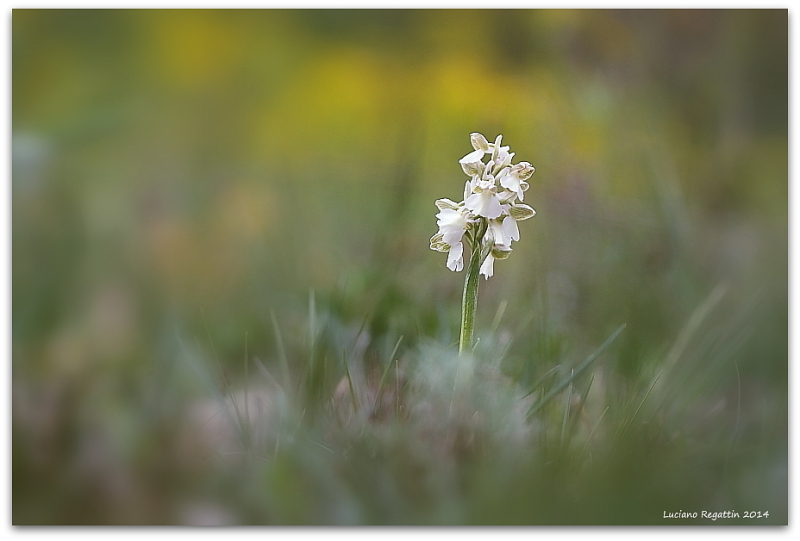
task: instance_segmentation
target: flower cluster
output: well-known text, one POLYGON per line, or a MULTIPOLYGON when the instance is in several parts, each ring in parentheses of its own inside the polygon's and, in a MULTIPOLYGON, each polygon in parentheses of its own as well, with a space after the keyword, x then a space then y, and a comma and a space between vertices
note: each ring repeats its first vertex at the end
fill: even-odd
POLYGON ((464 246, 462 240, 466 240, 472 252, 480 254, 481 261, 480 272, 487 279, 493 275, 494 260, 507 258, 511 251, 511 242, 520 239, 517 222, 535 216, 535 210, 521 202, 528 187, 527 181, 536 170, 529 162, 511 163, 514 155, 507 146, 501 146, 501 134, 492 144, 480 133, 472 133, 470 139, 474 150, 459 160, 462 169, 470 178, 465 184, 463 201, 457 203, 449 199, 440 199, 435 202, 440 211, 436 216, 439 230, 430 240, 430 249, 448 253, 447 266, 450 270, 461 271, 464 266, 464 246), (488 163, 483 161, 485 156, 489 156, 488 163))

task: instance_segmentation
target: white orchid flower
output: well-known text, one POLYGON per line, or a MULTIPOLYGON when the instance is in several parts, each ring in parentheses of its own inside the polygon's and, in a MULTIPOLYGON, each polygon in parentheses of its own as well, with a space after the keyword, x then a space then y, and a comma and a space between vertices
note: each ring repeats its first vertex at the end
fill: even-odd
POLYGON ((519 230, 517 222, 528 219, 536 215, 536 211, 528 205, 518 203, 510 206, 504 205, 504 214, 506 214, 502 221, 501 227, 504 242, 498 243, 510 246, 511 241, 519 241, 519 230))
POLYGON ((503 170, 503 174, 498 179, 501 186, 515 193, 521 202, 524 198, 523 193, 528 187, 527 181, 535 171, 534 167, 527 162, 520 162, 509 169, 503 170))
POLYGON ((502 210, 493 179, 491 180, 479 180, 473 189, 474 193, 467 198, 464 202, 464 206, 476 215, 491 219, 496 218, 501 215, 502 210))
POLYGON ((437 215, 437 224, 442 235, 443 242, 451 246, 460 242, 468 224, 467 217, 462 209, 443 208, 437 215))
POLYGON ((519 241, 519 230, 515 219, 509 215, 505 215, 505 217, 501 216, 500 218, 489 221, 489 226, 492 230, 495 240, 495 244, 499 245, 510 246, 512 241, 519 241))
POLYGON ((511 231, 504 227, 504 218, 501 214, 499 218, 488 221, 489 228, 493 235, 495 244, 510 245, 512 240, 510 235, 511 231))
POLYGON ((495 259, 505 259, 511 253, 511 244, 521 238, 517 221, 528 219, 536 214, 531 207, 517 202, 523 200, 523 192, 528 189, 527 179, 535 172, 533 166, 527 162, 512 164, 514 153, 509 151, 509 146, 502 146, 502 134, 491 143, 480 133, 472 133, 469 138, 474 150, 459 160, 462 170, 471 178, 464 183, 464 199, 459 203, 446 198, 435 201, 439 211, 436 215, 439 231, 431 239, 431 249, 448 253, 447 268, 457 272, 464 268, 464 241, 468 244, 474 258, 479 256, 475 250, 488 254, 482 259, 479 272, 487 279, 493 275, 495 259), (490 159, 484 164, 484 157, 488 154, 490 159))

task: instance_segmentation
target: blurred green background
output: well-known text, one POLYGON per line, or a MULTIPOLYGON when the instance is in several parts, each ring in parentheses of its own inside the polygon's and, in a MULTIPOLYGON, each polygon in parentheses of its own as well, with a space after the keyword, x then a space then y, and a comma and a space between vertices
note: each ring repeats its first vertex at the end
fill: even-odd
MULTIPOLYGON (((183 11, 14 10, 12 16, 12 499, 14 524, 115 523, 663 523, 660 510, 730 508, 773 511, 773 523, 786 522, 787 489, 788 239, 788 18, 786 10, 573 11, 569 10, 183 11), (470 150, 471 131, 502 140, 537 169, 525 199, 539 214, 520 225, 522 240, 481 287, 477 326, 509 343, 502 372, 525 388, 562 359, 582 359, 623 322, 628 325, 601 366, 607 394, 638 404, 649 387, 658 397, 631 445, 577 489, 587 500, 577 508, 545 487, 565 487, 582 477, 528 463, 511 479, 480 470, 490 480, 428 499, 432 515, 416 514, 399 503, 416 498, 383 470, 368 474, 389 484, 346 489, 354 505, 342 511, 306 489, 314 478, 304 466, 267 460, 262 484, 251 484, 253 466, 223 470, 180 446, 188 412, 208 393, 196 365, 207 366, 213 385, 238 387, 255 377, 254 357, 277 373, 282 349, 294 367, 310 340, 325 359, 338 359, 355 339, 365 365, 384 363, 401 335, 398 357, 413 357, 428 341, 447 346, 457 341, 463 275, 446 270, 444 255, 429 250, 438 197, 461 198, 465 178, 456 161, 470 150), (325 329, 315 343, 315 314, 325 329)), ((353 464, 344 459, 336 473, 346 479, 353 464)), ((329 392, 343 371, 322 378, 329 392)), ((393 462, 398 479, 410 470, 393 462)))

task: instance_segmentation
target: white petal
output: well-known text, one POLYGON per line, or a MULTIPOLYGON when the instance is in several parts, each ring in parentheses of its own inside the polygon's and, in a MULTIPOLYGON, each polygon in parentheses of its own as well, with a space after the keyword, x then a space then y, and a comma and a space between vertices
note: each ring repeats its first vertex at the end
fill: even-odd
POLYGON ((484 216, 491 219, 496 218, 500 216, 502 212, 501 206, 499 200, 496 195, 492 194, 485 206, 485 212, 484 216))
POLYGON ((435 215, 438 218, 437 223, 440 227, 452 225, 460 226, 464 226, 466 222, 462 213, 457 210, 445 208, 435 215))
POLYGON ((508 190, 504 190, 498 194, 498 197, 504 207, 504 212, 507 212, 508 203, 512 203, 514 199, 517 199, 517 194, 508 190))
POLYGON ((481 193, 474 193, 465 199, 464 204, 465 208, 466 208, 474 213, 477 213, 476 210, 480 204, 481 200, 481 193))
POLYGON ((497 164, 498 167, 504 167, 510 164, 513 158, 514 154, 508 152, 509 147, 501 147, 498 153, 497 164))
POLYGON ((503 177, 509 173, 511 169, 508 167, 503 167, 496 173, 495 178, 496 180, 500 181, 503 177))
POLYGON ((506 243, 508 236, 505 229, 505 221, 501 222, 497 220, 491 220, 489 223, 491 229, 494 237, 494 244, 500 244, 505 245, 510 244, 510 240, 506 243))
POLYGON ((493 275, 493 268, 494 258, 491 253, 486 257, 486 258, 480 268, 479 274, 483 274, 486 280, 493 275))
POLYGON ((443 238, 443 242, 452 246, 453 245, 460 242, 464 232, 463 228, 450 227, 446 228, 442 228, 441 231, 443 238))
POLYGON ((448 256, 447 263, 447 267, 451 270, 457 272, 463 270, 463 244, 459 242, 451 246, 448 256))
POLYGON ((502 211, 498 197, 490 190, 486 190, 479 193, 473 194, 465 200, 465 207, 478 215, 491 219, 496 218, 501 215, 502 211))
POLYGON ((463 164, 468 163, 473 163, 480 162, 482 159, 484 154, 483 150, 478 149, 468 154, 459 160, 459 163, 463 164))
POLYGON ((442 210, 436 215, 438 219, 437 221, 443 240, 446 244, 452 245, 460 241, 467 226, 466 218, 462 212, 447 208, 442 210))
MULTIPOLYGON (((518 226, 516 220, 510 216, 506 216, 502 223, 502 228, 505 235, 508 239, 515 241, 519 241, 519 231, 518 226)), ((500 243, 510 245, 510 241, 507 243, 500 243)))
POLYGON ((520 180, 518 176, 517 176, 512 169, 511 171, 504 175, 500 179, 500 185, 505 188, 513 192, 518 192, 520 188, 520 180))

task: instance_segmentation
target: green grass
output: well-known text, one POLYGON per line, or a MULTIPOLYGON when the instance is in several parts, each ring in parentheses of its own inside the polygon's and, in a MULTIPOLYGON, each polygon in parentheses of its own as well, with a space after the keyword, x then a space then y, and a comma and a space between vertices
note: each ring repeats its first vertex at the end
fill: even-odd
MULTIPOLYGON (((127 441, 129 446, 102 456, 129 453, 128 463, 113 463, 96 481, 76 480, 58 469, 44 470, 19 450, 29 443, 30 432, 15 426, 15 478, 28 481, 15 485, 15 523, 98 523, 187 523, 343 525, 455 525, 664 524, 664 511, 769 511, 757 524, 787 523, 786 395, 764 392, 777 386, 752 351, 780 350, 782 344, 764 340, 782 324, 775 291, 769 288, 732 300, 730 287, 717 286, 685 315, 684 322, 663 344, 640 357, 634 374, 624 368, 637 322, 611 322, 604 338, 589 349, 563 331, 532 318, 514 318, 514 299, 481 304, 476 347, 459 356, 453 317, 443 317, 436 325, 453 328, 449 338, 435 339, 422 333, 398 334, 399 322, 391 320, 377 333, 368 316, 355 323, 324 295, 310 293, 304 315, 286 323, 278 311, 268 311, 274 348, 254 353, 243 335, 244 357, 230 363, 218 357, 212 333, 201 336, 173 326, 171 362, 142 382, 143 389, 161 389, 139 410, 112 409, 101 413, 114 430, 113 441, 127 441), (123 495, 128 505, 109 512, 91 483, 136 473, 135 492, 123 495), (60 480, 49 500, 34 499, 27 491, 53 483, 60 480), (84 507, 69 506, 66 495, 84 507)), ((716 524, 754 524, 741 517, 716 524)), ((70 429, 85 439, 91 437, 78 426, 70 429)), ((712 521, 672 520, 668 523, 711 523, 712 521)))
MULTIPOLYGON (((342 322, 320 308, 311 294, 303 341, 289 352, 280 347, 274 375, 258 358, 241 385, 280 398, 268 415, 256 416, 231 397, 232 387, 207 387, 236 430, 239 460, 216 456, 192 475, 220 480, 242 479, 245 485, 230 486, 223 497, 213 489, 205 495, 230 512, 243 524, 663 524, 662 512, 673 510, 768 510, 771 516, 760 524, 786 523, 786 501, 780 497, 783 450, 765 435, 780 422, 768 418, 778 404, 744 403, 737 360, 744 344, 733 341, 748 314, 715 315, 724 294, 718 287, 698 306, 672 341, 654 355, 653 362, 635 378, 621 378, 612 368, 628 332, 623 323, 586 358, 567 356, 554 365, 525 359, 537 379, 532 385, 508 362, 518 340, 507 333, 501 344, 502 324, 493 324, 470 355, 458 356, 457 346, 420 338, 411 345, 400 335, 389 350, 364 348, 365 326, 346 334, 342 322), (248 435, 255 426, 264 437, 258 442, 248 435)), ((273 322, 277 344, 286 343, 277 318, 273 322)), ((213 381, 214 363, 208 363, 204 379, 213 381)), ((742 519, 723 523, 753 523, 742 519)))

